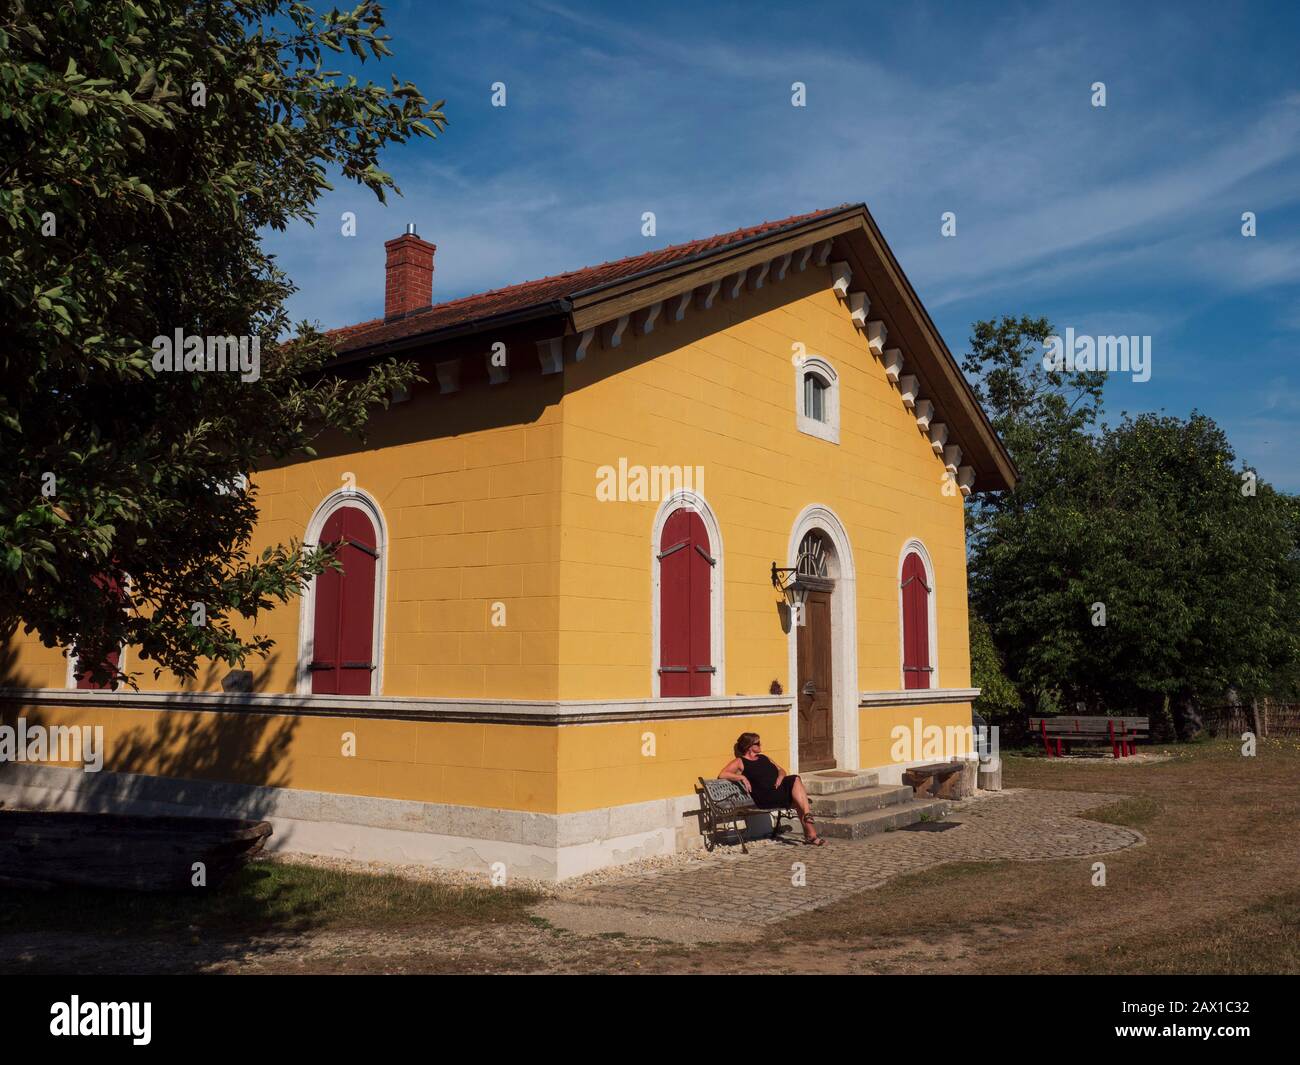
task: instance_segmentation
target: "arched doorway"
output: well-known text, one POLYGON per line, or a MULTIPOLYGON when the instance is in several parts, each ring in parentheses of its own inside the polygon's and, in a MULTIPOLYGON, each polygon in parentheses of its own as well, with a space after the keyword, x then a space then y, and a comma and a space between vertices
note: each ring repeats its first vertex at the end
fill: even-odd
POLYGON ((797 677, 796 703, 799 767, 804 772, 833 768, 837 765, 834 750, 834 651, 832 598, 835 593, 835 579, 830 575, 829 562, 834 550, 821 530, 811 530, 801 539, 796 564, 795 586, 802 602, 795 610, 797 677))
POLYGON ((791 624, 788 631, 790 693, 795 703, 789 726, 790 749, 797 773, 829 768, 856 769, 860 760, 859 743, 857 652, 857 600, 855 566, 848 531, 835 513, 823 504, 805 506, 793 524, 787 550, 787 565, 796 571, 795 579, 804 595, 802 625, 791 624))

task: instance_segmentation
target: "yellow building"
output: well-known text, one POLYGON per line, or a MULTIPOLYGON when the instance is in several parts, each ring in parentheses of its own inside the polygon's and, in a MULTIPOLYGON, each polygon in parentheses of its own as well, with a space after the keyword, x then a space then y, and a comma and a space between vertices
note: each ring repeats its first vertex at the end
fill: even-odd
POLYGON ((374 420, 365 446, 337 440, 311 459, 262 469, 255 478, 261 517, 257 549, 294 537, 339 543, 343 567, 258 625, 278 646, 250 678, 215 667, 187 684, 143 671, 138 692, 78 689, 69 655, 20 638, 8 651, 4 721, 103 727, 104 767, 0 764, 0 800, 93 808, 257 813, 275 822, 277 844, 288 849, 486 868, 499 861, 513 874, 556 878, 694 844, 693 785, 719 771, 741 731, 761 732, 767 753, 793 773, 862 769, 891 784, 924 756, 906 729, 970 725, 963 499, 970 491, 1007 489, 1016 472, 948 350, 864 206, 852 204, 463 299, 432 305, 433 246, 409 231, 389 244, 384 317, 336 333, 342 364, 395 355, 418 360, 428 381, 374 420))

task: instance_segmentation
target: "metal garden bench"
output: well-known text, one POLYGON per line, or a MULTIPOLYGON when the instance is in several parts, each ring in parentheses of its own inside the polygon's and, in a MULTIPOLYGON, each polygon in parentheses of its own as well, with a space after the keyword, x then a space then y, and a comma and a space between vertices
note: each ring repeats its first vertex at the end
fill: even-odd
POLYGON ((798 820, 798 812, 792 807, 765 808, 754 805, 752 798, 741 784, 728 780, 699 778, 699 786, 695 789, 700 805, 699 809, 686 812, 683 816, 697 816, 706 850, 712 852, 724 830, 737 836, 741 845, 742 852, 747 853, 742 822, 755 815, 764 814, 774 815, 772 839, 792 826, 782 824, 786 820, 798 820))

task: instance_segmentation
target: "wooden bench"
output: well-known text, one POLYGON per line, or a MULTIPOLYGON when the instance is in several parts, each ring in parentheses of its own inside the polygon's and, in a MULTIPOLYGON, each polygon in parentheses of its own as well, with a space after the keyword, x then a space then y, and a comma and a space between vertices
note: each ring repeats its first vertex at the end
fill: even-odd
POLYGON ((938 798, 957 799, 968 797, 970 790, 966 783, 966 772, 969 762, 959 760, 950 762, 934 763, 910 767, 903 772, 902 779, 903 784, 911 786, 916 797, 927 796, 938 798))
POLYGON ((695 790, 700 803, 699 809, 684 812, 683 817, 696 816, 699 820, 700 832, 708 852, 714 849, 724 829, 735 833, 740 841, 743 853, 747 853, 743 829, 737 826, 751 817, 760 814, 774 815, 772 839, 790 828, 782 821, 798 819, 798 812, 792 807, 766 808, 755 806, 750 795, 741 784, 728 780, 699 778, 699 785, 695 790))
POLYGON ((1063 716, 1030 718, 1030 730, 1040 735, 1047 757, 1060 757, 1067 753, 1069 745, 1081 743, 1111 744, 1114 758, 1122 758, 1134 755, 1136 740, 1149 738, 1149 718, 1132 716, 1067 715, 1063 716))

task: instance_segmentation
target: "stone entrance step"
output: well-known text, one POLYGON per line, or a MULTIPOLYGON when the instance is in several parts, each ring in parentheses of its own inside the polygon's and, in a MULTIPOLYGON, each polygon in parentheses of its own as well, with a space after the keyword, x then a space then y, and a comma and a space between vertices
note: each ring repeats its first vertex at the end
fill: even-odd
POLYGON ((842 818, 849 815, 906 803, 915 797, 911 786, 874 786, 809 797, 814 815, 819 818, 842 818))
POLYGON ((874 787, 879 783, 876 773, 842 770, 825 770, 800 775, 809 796, 828 795, 874 787))
POLYGON ((951 804, 942 800, 910 800, 835 818, 819 819, 816 824, 819 833, 829 838, 858 839, 889 830, 901 828, 925 819, 940 820, 948 811, 951 804))

